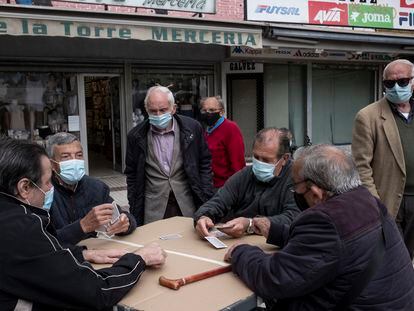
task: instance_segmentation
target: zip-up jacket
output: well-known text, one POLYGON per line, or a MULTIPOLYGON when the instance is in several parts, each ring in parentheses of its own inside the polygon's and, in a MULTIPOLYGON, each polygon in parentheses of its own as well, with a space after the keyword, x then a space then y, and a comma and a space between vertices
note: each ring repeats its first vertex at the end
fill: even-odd
MULTIPOLYGON (((196 209, 213 196, 213 188, 211 162, 211 156, 204 138, 203 130, 199 122, 191 118, 174 114, 174 118, 178 122, 180 131, 180 144, 183 161, 184 170, 187 176, 189 184, 191 188, 194 202, 196 209)), ((149 121, 145 120, 131 130, 128 134, 127 142, 126 163, 125 173, 127 177, 128 199, 131 213, 135 216, 138 226, 144 224, 145 194, 145 168, 148 145, 147 138, 147 134, 150 129, 149 121)))
POLYGON ((253 217, 259 215, 268 217, 271 223, 276 223, 289 225, 300 212, 293 198, 293 193, 289 190, 293 185, 291 177, 291 170, 292 162, 290 159, 280 172, 279 176, 275 176, 270 182, 266 183, 260 181, 255 177, 251 166, 246 167, 229 178, 222 188, 220 188, 213 198, 201 206, 194 216, 195 223, 202 216, 207 216, 213 220, 213 222, 226 221, 238 217, 253 217))
POLYGON ((360 311, 405 311, 414 310, 414 272, 410 258, 395 223, 388 214, 386 208, 363 187, 359 187, 353 190, 333 197, 306 210, 299 215, 290 226, 279 224, 271 224, 268 241, 282 248, 274 254, 266 254, 256 246, 241 245, 235 248, 232 254, 232 262, 233 270, 248 287, 267 300, 278 299, 273 310, 305 311, 334 310, 337 305, 345 310, 360 311), (361 282, 361 275, 367 268, 378 244, 383 243, 381 226, 385 241, 385 253, 366 286, 348 306, 341 305, 342 298, 348 293, 355 282, 361 282), (379 213, 382 213, 382 225, 379 213))
MULTIPOLYGON (((74 191, 60 184, 54 174, 51 179, 54 186, 54 196, 52 206, 50 212, 51 220, 53 225, 56 229, 58 240, 64 244, 75 244, 84 239, 97 236, 95 232, 88 233, 84 233, 80 224, 80 220, 84 217, 96 206, 106 203, 112 203, 113 199, 110 195, 109 187, 101 181, 95 178, 85 175, 78 183, 74 191)), ((136 228, 136 223, 134 218, 130 213, 119 210, 128 217, 130 225, 127 231, 117 235, 126 235, 132 233, 136 228)))
POLYGON ((64 310, 105 310, 116 304, 134 285, 139 279, 146 266, 144 261, 140 256, 130 253, 121 257, 112 267, 96 270, 83 258, 82 253, 83 248, 76 246, 68 248, 63 248, 54 235, 53 228, 50 224, 49 214, 45 210, 25 204, 11 196, 0 193, 0 227, 2 231, 0 238, 0 299, 0 310, 31 310, 35 311, 64 310))

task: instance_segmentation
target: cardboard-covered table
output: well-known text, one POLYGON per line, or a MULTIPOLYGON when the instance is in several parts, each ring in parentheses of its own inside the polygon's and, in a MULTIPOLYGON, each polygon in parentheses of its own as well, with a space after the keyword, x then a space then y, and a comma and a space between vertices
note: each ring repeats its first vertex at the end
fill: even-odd
MULTIPOLYGON (((152 242, 158 242, 168 255, 165 265, 159 269, 148 268, 143 274, 138 282, 130 292, 120 301, 119 306, 126 310, 149 310, 153 311, 178 310, 182 311, 189 310, 205 311, 218 310, 252 310, 256 305, 256 296, 232 272, 226 273, 183 286, 178 290, 173 290, 159 285, 158 280, 161 275, 171 279, 176 279, 203 272, 220 267, 228 265, 223 259, 227 249, 216 249, 209 243, 198 236, 193 226, 193 218, 175 217, 148 224, 138 228, 131 235, 109 239, 101 237, 82 241, 79 245, 85 245, 91 249, 99 249, 120 248, 133 251, 142 246, 152 242), (159 239, 173 233, 172 239, 159 239)), ((241 241, 258 246, 266 251, 274 251, 275 248, 267 244, 264 237, 255 235, 248 235, 237 239, 221 239, 229 248, 233 243, 241 241)), ((105 265, 94 265, 95 268, 101 268, 105 265)))

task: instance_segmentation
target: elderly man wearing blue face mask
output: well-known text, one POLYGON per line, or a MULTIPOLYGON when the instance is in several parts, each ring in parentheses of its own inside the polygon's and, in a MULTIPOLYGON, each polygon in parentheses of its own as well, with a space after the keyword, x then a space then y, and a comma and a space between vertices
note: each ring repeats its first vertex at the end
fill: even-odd
POLYGON ((52 181, 54 188, 53 202, 50 210, 51 220, 56 229, 58 238, 61 242, 69 244, 76 244, 81 240, 86 238, 96 236, 95 232, 101 225, 107 225, 106 234, 111 235, 115 234, 122 235, 131 233, 136 227, 136 223, 134 217, 130 214, 126 212, 121 212, 119 219, 113 224, 109 224, 112 219, 113 210, 112 199, 109 194, 109 187, 100 180, 85 175, 85 168, 82 147, 79 140, 75 135, 61 132, 54 135, 49 138, 47 151, 51 161, 53 170, 52 181))
POLYGON ((211 157, 206 143, 201 125, 195 119, 175 114, 176 108, 173 95, 167 87, 155 86, 148 90, 144 103, 148 113, 149 119, 139 124, 129 132, 126 157, 126 166, 125 173, 127 177, 128 197, 131 212, 136 218, 138 225, 176 216, 192 217, 196 209, 213 195, 212 184, 211 157))
POLYGON ((284 224, 289 225, 300 211, 296 205, 291 190, 293 183, 291 177, 291 171, 292 161, 290 155, 290 141, 288 137, 288 131, 283 131, 277 128, 266 128, 257 133, 253 147, 253 165, 246 167, 229 178, 222 188, 216 193, 214 197, 203 205, 195 214, 196 229, 201 236, 209 236, 209 230, 218 222, 226 222, 221 230, 232 237, 239 237, 246 233, 255 233, 260 234, 268 238, 269 230, 272 224, 284 224), (256 216, 264 216, 254 218, 256 216))
POLYGON ((385 68, 383 74, 383 84, 385 91, 385 97, 376 102, 371 104, 359 111, 356 117, 353 132, 352 151, 362 182, 374 196, 380 198, 396 221, 411 257, 414 258, 414 124, 413 120, 414 110, 413 88, 414 66, 409 60, 399 59, 388 64, 385 68))

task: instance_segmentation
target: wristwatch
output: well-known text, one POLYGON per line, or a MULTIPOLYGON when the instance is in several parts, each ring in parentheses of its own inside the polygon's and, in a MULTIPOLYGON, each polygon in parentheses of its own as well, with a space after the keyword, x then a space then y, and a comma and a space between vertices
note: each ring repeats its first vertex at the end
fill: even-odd
POLYGON ((254 233, 253 226, 253 219, 251 218, 249 218, 249 224, 246 230, 246 231, 248 234, 252 234, 254 233))

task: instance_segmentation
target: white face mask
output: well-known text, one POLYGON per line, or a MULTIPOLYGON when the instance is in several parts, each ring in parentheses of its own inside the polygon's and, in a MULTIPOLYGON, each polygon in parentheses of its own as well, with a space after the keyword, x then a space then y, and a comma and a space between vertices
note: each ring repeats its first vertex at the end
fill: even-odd
POLYGON ((260 161, 253 157, 253 163, 252 168, 253 172, 258 180, 264 182, 268 182, 275 177, 274 172, 274 171, 278 164, 283 158, 283 157, 279 159, 276 163, 277 164, 271 164, 264 162, 260 161))
POLYGON ((58 174, 62 179, 65 183, 72 185, 75 184, 80 181, 85 174, 85 165, 84 160, 72 159, 71 160, 63 161, 59 162, 60 169, 60 173, 58 174))
MULTIPOLYGON (((54 187, 52 187, 46 192, 39 187, 38 185, 31 181, 33 185, 35 185, 44 195, 44 202, 42 208, 47 211, 49 211, 53 202, 54 192, 54 187)), ((29 205, 31 205, 29 201, 27 200, 26 200, 29 205)))

